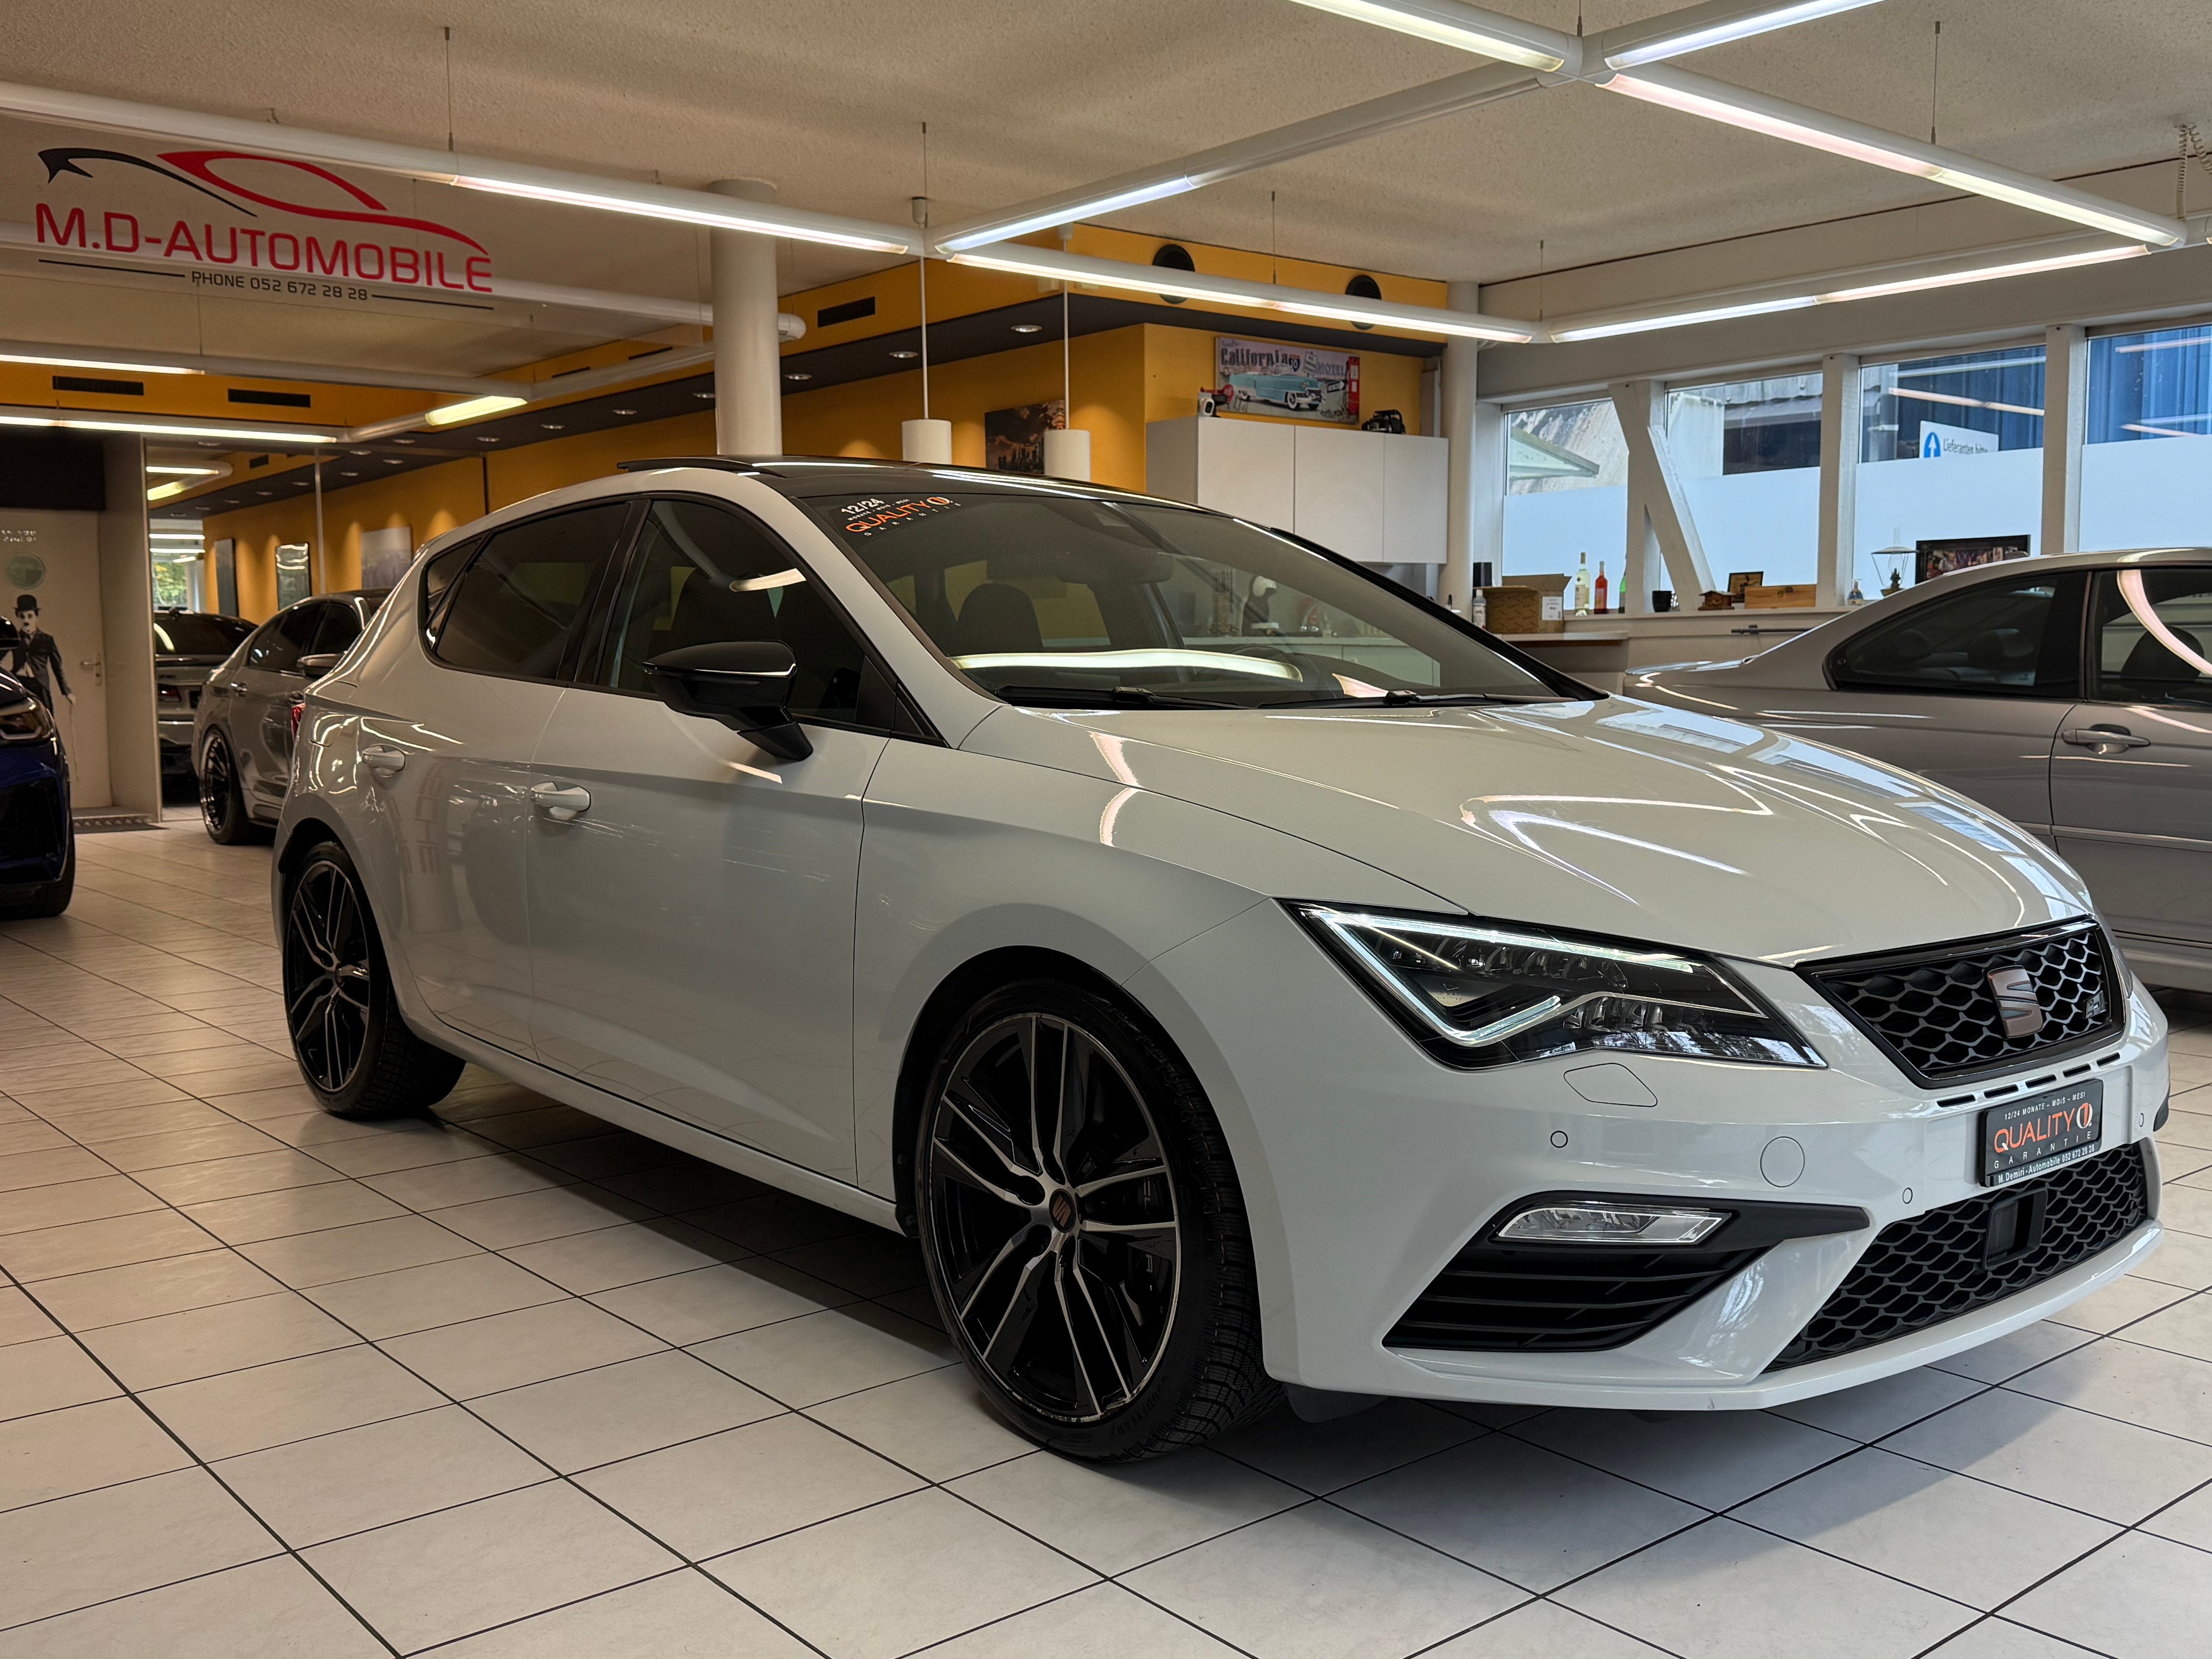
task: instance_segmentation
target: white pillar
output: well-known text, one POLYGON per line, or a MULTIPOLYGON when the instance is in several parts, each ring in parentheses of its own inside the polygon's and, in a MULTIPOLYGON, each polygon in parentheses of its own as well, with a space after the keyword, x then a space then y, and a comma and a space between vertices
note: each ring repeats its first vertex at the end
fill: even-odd
POLYGON ((1649 611, 1650 592, 1663 568, 1680 609, 1693 609, 1696 597, 1712 587, 1712 580, 1694 519, 1672 457, 1665 425, 1667 391, 1663 384, 1649 379, 1617 383, 1609 388, 1628 451, 1626 555, 1621 580, 1632 612, 1649 611))
MULTIPOLYGON (((1447 343, 1441 374, 1440 428, 1449 445, 1446 558, 1438 593, 1439 603, 1464 616, 1471 606, 1474 564, 1489 562, 1493 582, 1504 576, 1503 508, 1506 477, 1505 417, 1500 406, 1483 404, 1479 398, 1479 343, 1456 337, 1447 343)), ((1479 310, 1480 284, 1467 281, 1448 284, 1447 303, 1455 309, 1479 310)))
POLYGON ((2048 556, 2079 552, 2081 479, 2086 434, 2089 350, 2086 331, 2081 325, 2060 325, 2045 329, 2046 351, 2041 532, 2037 551, 2048 556))
POLYGON ((1863 433, 1860 357, 1853 354, 1830 354, 1823 357, 1815 605, 1831 609, 1843 605, 1857 576, 1856 506, 1863 433))
MULTIPOLYGON (((782 452, 775 240, 744 231, 709 231, 714 328, 716 445, 720 453, 776 456, 782 452)), ((775 185, 757 179, 726 179, 708 185, 715 193, 763 203, 775 200, 775 185)))

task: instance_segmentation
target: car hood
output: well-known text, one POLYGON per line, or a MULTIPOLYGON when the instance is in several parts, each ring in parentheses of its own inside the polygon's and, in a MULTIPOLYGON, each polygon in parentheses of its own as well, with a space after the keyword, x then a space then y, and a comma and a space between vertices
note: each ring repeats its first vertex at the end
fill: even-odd
POLYGON ((1283 830, 1386 871, 1472 914, 1784 963, 2004 932, 2089 912, 2079 879, 2024 831, 1913 775, 1796 737, 1620 696, 1596 702, 1474 708, 1065 713, 1004 708, 986 719, 963 746, 1172 796, 1283 830))

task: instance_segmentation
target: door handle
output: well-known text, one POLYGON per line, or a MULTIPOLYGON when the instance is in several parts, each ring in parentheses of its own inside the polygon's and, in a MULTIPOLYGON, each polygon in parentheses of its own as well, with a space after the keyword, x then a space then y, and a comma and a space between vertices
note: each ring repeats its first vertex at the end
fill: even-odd
POLYGON ((392 748, 378 745, 362 745, 358 752, 362 763, 380 777, 386 779, 399 773, 404 768, 406 757, 404 752, 392 748))
POLYGON ((2083 728, 2070 728, 2060 732, 2061 739, 2069 744, 2100 750, 2122 750, 2149 745, 2150 738, 2130 733, 2125 728, 2109 726, 2094 726, 2083 728))
POLYGON ((580 787, 565 787, 543 781, 531 787, 530 793, 533 807, 556 822, 571 822, 589 809, 592 801, 588 791, 580 787))

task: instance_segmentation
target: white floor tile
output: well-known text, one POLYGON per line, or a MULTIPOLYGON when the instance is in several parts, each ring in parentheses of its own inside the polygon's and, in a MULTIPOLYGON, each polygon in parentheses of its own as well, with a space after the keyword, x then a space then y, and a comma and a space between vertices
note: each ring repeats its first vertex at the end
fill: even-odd
POLYGON ((1533 1601, 1427 1651, 1421 1659, 1667 1659, 1661 1650, 1550 1601, 1533 1601))
POLYGON ((1967 1377, 1924 1366, 1871 1382, 1773 1408, 1778 1415, 1863 1442, 1872 1442, 1971 1396, 1986 1386, 1967 1377))
POLYGON ((945 1481, 1032 1451, 1032 1443, 1009 1428, 990 1409, 966 1368, 952 1365, 831 1400, 807 1408, 806 1414, 933 1481, 945 1481))
POLYGON ((1322 1495, 1475 1438, 1488 1431, 1482 1425, 1423 1402, 1389 1399, 1363 1412, 1320 1423, 1305 1423, 1285 1405, 1257 1424, 1214 1443, 1218 1450, 1310 1492, 1322 1495))
POLYGON ((0 1634, 0 1659, 385 1659, 389 1651, 295 1560, 277 1557, 101 1603, 0 1634))
POLYGON ((183 1468, 191 1459, 134 1402, 119 1398, 60 1409, 0 1423, 0 1511, 183 1468))
POLYGON ((732 1595, 727 1589, 696 1571, 681 1570, 611 1591, 478 1635, 439 1650, 439 1659, 805 1659, 814 1651, 732 1595))
POLYGON ((2134 1659, 2202 1659, 2212 1623, 2212 1555, 2162 1539, 2136 1534, 2124 1536, 2022 1597, 2006 1610, 2008 1618, 2083 1645, 2134 1659))
POLYGON ((1852 1449, 1854 1442, 1767 1413, 1704 1412, 1655 1421, 1621 1412, 1558 1411, 1512 1429, 1511 1434, 1708 1509, 1723 1509, 1852 1449))
POLYGON ((1054 1659, 1233 1659, 1236 1650, 1115 1584, 1101 1583, 987 1626, 929 1650, 929 1659, 1034 1659, 1048 1654, 1054 1659))
POLYGON ((2037 1397, 2052 1400, 2202 1443, 2212 1443, 2212 1361, 2142 1346, 2121 1339, 2106 1339, 2083 1351, 2069 1354, 2016 1379, 2010 1387, 2037 1397))
POLYGON ((563 1473, 593 1468, 778 1414, 777 1403, 685 1353, 670 1351, 472 1400, 471 1409, 563 1473))
POLYGON ((863 1304, 759 1327, 697 1346, 699 1356, 786 1404, 804 1407, 954 1363, 957 1354, 941 1334, 895 1314, 863 1304))
POLYGON ((664 1351, 659 1340, 582 1301, 565 1297, 532 1307, 385 1340, 379 1345, 384 1351, 459 1400, 501 1391, 664 1351))

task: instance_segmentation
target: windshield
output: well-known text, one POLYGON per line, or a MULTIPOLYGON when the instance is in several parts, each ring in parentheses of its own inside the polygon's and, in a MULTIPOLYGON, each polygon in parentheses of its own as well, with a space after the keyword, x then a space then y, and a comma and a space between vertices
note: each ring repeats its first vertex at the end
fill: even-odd
POLYGON ((159 654, 195 656, 227 656, 253 629, 253 624, 241 619, 209 613, 156 614, 153 623, 156 650, 159 654))
POLYGON ((956 489, 940 494, 817 499, 805 505, 878 578, 922 630, 969 679, 1011 702, 1066 704, 1130 702, 1255 707, 1320 702, 1554 701, 1560 695, 1537 676, 1430 612, 1290 539, 1218 515, 1159 504, 1106 501, 1070 495, 964 493, 956 489))

